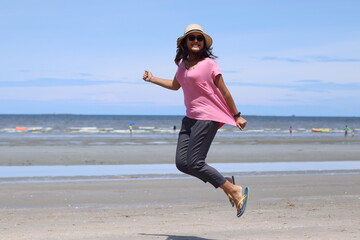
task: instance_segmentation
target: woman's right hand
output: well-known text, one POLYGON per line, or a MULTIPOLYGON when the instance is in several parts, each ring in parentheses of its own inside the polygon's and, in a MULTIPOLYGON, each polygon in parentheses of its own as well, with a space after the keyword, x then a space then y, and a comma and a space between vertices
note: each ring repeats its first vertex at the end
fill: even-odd
POLYGON ((148 82, 152 82, 151 81, 153 77, 152 73, 150 71, 146 70, 145 71, 143 76, 143 80, 148 82))
POLYGON ((247 120, 240 116, 241 117, 237 117, 235 121, 236 121, 236 124, 239 129, 242 130, 246 127, 247 121, 247 120))

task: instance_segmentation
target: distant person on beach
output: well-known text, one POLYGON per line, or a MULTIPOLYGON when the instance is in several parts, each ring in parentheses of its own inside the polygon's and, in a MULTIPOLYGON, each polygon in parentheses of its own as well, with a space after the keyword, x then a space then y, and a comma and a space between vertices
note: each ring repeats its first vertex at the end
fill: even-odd
POLYGON ((347 137, 349 129, 348 125, 346 125, 344 129, 344 136, 347 137))
POLYGON ((291 135, 293 131, 292 126, 290 126, 289 131, 290 135, 291 135))
POLYGON ((178 67, 177 71, 173 80, 160 78, 153 75, 151 71, 146 70, 143 76, 143 80, 150 82, 171 90, 177 90, 182 88, 184 94, 184 98, 186 109, 186 116, 183 118, 181 128, 179 133, 176 154, 176 166, 180 171, 198 178, 206 183, 207 181, 216 188, 220 187, 225 192, 233 206, 235 205, 237 209, 237 216, 239 217, 244 213, 247 203, 248 195, 246 187, 243 193, 243 187, 234 184, 234 181, 230 178, 226 178, 215 169, 207 164, 205 161, 208 151, 218 129, 225 124, 236 126, 241 130, 245 128, 247 121, 243 118, 238 110, 230 93, 224 82, 221 72, 217 64, 214 60, 217 57, 213 55, 211 46, 213 41, 211 37, 205 33, 201 26, 194 24, 187 26, 183 35, 177 39, 177 49, 176 56, 174 61, 178 67))
POLYGON ((176 131, 176 125, 174 125, 173 128, 174 134, 176 131))

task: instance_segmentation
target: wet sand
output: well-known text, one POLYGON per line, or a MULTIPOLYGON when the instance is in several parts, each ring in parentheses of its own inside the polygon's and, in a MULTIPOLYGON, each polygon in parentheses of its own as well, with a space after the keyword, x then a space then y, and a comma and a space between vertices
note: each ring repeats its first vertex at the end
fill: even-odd
MULTIPOLYGON (((27 165, 78 165, 117 164, 141 164, 164 163, 174 163, 176 144, 162 145, 147 144, 141 145, 113 145, 112 144, 99 146, 45 146, 41 145, 27 146, 0 146, 0 165, 4 166, 27 165)), ((277 142, 250 144, 240 144, 229 143, 213 144, 208 154, 207 162, 262 162, 285 161, 327 161, 360 160, 360 144, 356 142, 315 142, 277 142)))

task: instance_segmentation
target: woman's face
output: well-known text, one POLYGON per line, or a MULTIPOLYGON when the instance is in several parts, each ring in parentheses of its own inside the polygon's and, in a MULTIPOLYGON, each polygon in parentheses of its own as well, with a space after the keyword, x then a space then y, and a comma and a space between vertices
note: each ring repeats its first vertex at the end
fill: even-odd
POLYGON ((190 52, 197 53, 201 51, 204 47, 204 36, 200 33, 190 33, 186 38, 186 45, 189 51, 190 52))

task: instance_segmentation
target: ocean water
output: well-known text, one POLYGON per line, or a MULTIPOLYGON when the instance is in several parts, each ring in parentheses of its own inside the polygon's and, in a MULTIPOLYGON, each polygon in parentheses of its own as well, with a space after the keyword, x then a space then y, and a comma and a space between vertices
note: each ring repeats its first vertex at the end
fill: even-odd
MULTIPOLYGON (((44 115, 0 115, 0 145, 30 145, 35 144, 39 145, 84 144, 139 144, 149 141, 155 144, 167 144, 176 142, 176 138, 183 116, 166 116, 92 115, 50 114, 44 115)), ((226 125, 219 130, 216 139, 221 141, 223 139, 249 139, 251 142, 254 138, 269 139, 284 139, 288 138, 319 139, 344 139, 344 126, 347 125, 350 129, 348 138, 359 139, 360 131, 360 117, 302 117, 290 116, 286 117, 272 116, 244 116, 248 121, 248 125, 244 131, 240 131, 235 127, 226 125), (312 132, 313 128, 327 129, 328 132, 312 132), (292 126, 292 134, 288 131, 292 126), (352 136, 353 130, 355 134, 352 136)))

